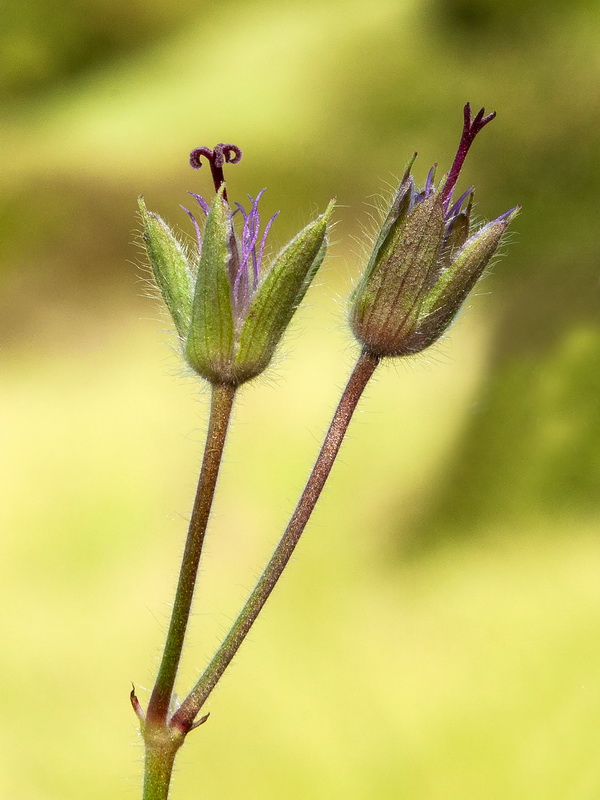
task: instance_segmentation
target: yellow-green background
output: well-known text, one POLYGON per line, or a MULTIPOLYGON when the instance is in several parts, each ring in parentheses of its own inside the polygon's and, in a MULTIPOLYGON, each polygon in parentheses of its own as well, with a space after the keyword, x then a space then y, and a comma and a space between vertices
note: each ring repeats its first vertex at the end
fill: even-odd
POLYGON ((335 194, 339 204, 331 254, 273 369, 239 398, 210 532, 181 685, 188 687, 224 633, 272 547, 301 487, 355 352, 344 322, 347 296, 359 270, 371 213, 416 148, 420 181, 433 161, 447 168, 459 135, 464 101, 499 112, 474 149, 462 182, 477 184, 478 215, 488 219, 522 202, 505 258, 493 267, 444 341, 413 361, 384 366, 364 399, 331 482, 287 575, 209 705, 211 721, 190 738, 179 758, 172 800, 363 800, 596 800, 600 795, 600 261, 598 197, 600 192, 600 10, 596 0, 506 0, 288 0, 273 2, 62 0, 7 0, 0 32, 0 457, 2 466, 0 510, 0 796, 22 800, 138 798, 142 752, 127 695, 133 680, 145 704, 162 645, 206 421, 207 393, 178 363, 168 323, 145 286, 136 239, 135 196, 189 234, 189 222, 179 207, 189 189, 210 193, 209 175, 186 166, 190 148, 232 140, 245 150, 244 162, 228 171, 234 199, 268 186, 264 211, 282 210, 271 239, 280 245, 335 194))

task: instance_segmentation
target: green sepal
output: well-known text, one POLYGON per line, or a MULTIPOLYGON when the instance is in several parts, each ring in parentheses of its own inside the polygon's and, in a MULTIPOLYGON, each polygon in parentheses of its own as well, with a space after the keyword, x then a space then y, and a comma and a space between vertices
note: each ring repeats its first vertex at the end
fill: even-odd
POLYGON ((489 223, 469 239, 448 267, 442 271, 431 291, 424 297, 420 307, 417 321, 411 334, 407 339, 406 346, 408 352, 416 352, 429 346, 442 335, 452 322, 469 293, 494 255, 508 226, 519 211, 515 210, 512 214, 499 221, 489 223))
POLYGON ((432 315, 447 314, 452 318, 481 275, 496 251, 504 233, 515 215, 511 215, 500 221, 489 223, 471 237, 462 248, 448 267, 442 272, 434 286, 423 300, 419 314, 419 322, 426 322, 432 315))
POLYGON ((138 204, 143 224, 143 238, 150 263, 155 279, 181 338, 185 339, 188 333, 191 321, 192 311, 193 279, 186 255, 182 246, 165 222, 157 215, 148 211, 143 198, 139 197, 138 204))
POLYGON ((371 272, 358 288, 351 311, 351 325, 359 341, 375 354, 390 356, 402 354, 407 330, 411 329, 416 319, 422 297, 436 268, 444 233, 444 214, 441 198, 438 192, 417 204, 413 209, 399 217, 398 221, 388 234, 386 241, 378 254, 377 261, 371 272))
POLYGON ((336 200, 332 200, 324 213, 298 233, 275 259, 270 269, 255 294, 241 330, 235 362, 235 370, 240 382, 247 380, 263 371, 269 363, 277 346, 322 262, 327 250, 327 227, 336 200))
POLYGON ((402 234, 410 207, 414 186, 414 181, 408 172, 414 161, 414 157, 408 166, 407 173, 394 197, 376 241, 370 258, 364 271, 361 283, 357 290, 357 294, 361 293, 361 287, 365 288, 365 296, 369 293, 369 284, 372 274, 378 266, 393 250, 402 234))
POLYGON ((223 186, 217 194, 207 217, 204 230, 202 248, 197 270, 196 286, 193 299, 191 324, 186 345, 186 356, 189 363, 200 375, 213 383, 228 383, 232 380, 230 369, 234 338, 234 328, 228 268, 232 256, 231 249, 233 239, 229 207, 223 197, 223 186))

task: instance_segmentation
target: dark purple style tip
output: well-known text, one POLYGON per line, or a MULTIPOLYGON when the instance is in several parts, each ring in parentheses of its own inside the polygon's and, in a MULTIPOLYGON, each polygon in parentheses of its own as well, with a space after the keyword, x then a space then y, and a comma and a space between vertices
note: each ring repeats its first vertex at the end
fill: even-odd
MULTIPOLYGON (((208 147, 202 147, 194 149, 190 154, 190 164, 193 168, 198 169, 202 167, 201 157, 204 156, 210 164, 211 171, 215 188, 217 193, 225 181, 223 169, 225 163, 236 164, 242 159, 242 150, 234 144, 222 143, 218 143, 212 150, 208 147)), ((223 193, 223 198, 227 201, 226 189, 223 193)))
POLYGON ((496 117, 496 111, 485 116, 485 109, 481 108, 477 113, 473 119, 471 115, 471 107, 469 102, 464 107, 464 120, 463 129, 457 152, 447 177, 442 193, 442 197, 445 210, 450 202, 451 196, 459 177, 463 165, 470 148, 478 133, 491 121, 496 117))

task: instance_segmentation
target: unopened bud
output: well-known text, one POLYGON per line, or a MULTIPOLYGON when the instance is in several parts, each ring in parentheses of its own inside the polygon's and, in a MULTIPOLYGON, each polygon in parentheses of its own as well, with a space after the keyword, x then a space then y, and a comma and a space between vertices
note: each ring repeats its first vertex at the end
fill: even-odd
POLYGON ((366 350, 380 357, 404 356, 419 352, 435 342, 445 331, 497 249, 508 226, 519 210, 515 208, 471 234, 472 188, 455 202, 450 201, 466 155, 476 135, 495 115, 484 116, 483 108, 472 121, 468 103, 464 110, 465 121, 460 144, 451 169, 438 188, 434 186, 435 167, 430 171, 424 189, 417 190, 410 172, 414 159, 410 162, 387 216, 362 279, 352 298, 350 324, 356 337, 366 350))

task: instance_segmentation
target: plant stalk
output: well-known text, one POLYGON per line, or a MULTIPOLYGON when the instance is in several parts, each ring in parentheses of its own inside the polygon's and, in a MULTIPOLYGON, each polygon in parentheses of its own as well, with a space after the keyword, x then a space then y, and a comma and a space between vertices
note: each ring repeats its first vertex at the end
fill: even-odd
POLYGON ((289 560, 312 513, 331 470, 358 402, 380 359, 364 350, 360 355, 341 398, 308 481, 289 523, 268 564, 237 619, 202 676, 172 718, 172 723, 185 730, 189 729, 200 710, 238 650, 275 586, 289 560))
POLYGON ((185 734, 181 734, 181 742, 169 741, 167 726, 162 726, 162 732, 158 727, 154 727, 154 736, 147 727, 144 732, 146 747, 143 792, 143 800, 167 800, 168 796, 175 757, 185 734))
POLYGON ((200 559, 224 447, 236 389, 231 385, 219 384, 212 387, 210 418, 201 470, 187 537, 168 633, 158 675, 150 699, 146 716, 146 727, 160 727, 166 724, 188 623, 200 559))

